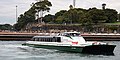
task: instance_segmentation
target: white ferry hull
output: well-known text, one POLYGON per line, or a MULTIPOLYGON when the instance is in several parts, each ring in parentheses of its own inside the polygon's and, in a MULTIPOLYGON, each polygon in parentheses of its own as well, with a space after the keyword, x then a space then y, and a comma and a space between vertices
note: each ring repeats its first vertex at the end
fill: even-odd
POLYGON ((72 52, 77 53, 81 53, 94 54, 100 54, 113 55, 114 48, 117 46, 113 45, 96 45, 82 46, 64 46, 50 45, 42 45, 36 44, 32 44, 24 43, 26 44, 22 44, 24 45, 37 48, 41 48, 50 49, 54 49, 62 51, 72 52))

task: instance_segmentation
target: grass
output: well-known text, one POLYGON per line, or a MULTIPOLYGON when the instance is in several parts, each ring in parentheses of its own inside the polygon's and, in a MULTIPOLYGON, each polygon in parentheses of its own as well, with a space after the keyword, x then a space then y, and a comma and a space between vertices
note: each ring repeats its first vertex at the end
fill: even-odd
POLYGON ((120 22, 116 22, 114 23, 103 23, 106 25, 120 25, 120 22))

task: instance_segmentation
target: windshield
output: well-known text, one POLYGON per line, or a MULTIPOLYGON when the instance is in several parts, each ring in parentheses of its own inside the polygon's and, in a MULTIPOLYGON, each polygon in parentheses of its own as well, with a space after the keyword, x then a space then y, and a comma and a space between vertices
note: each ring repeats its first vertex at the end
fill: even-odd
POLYGON ((64 33, 64 36, 80 36, 80 33, 64 33))

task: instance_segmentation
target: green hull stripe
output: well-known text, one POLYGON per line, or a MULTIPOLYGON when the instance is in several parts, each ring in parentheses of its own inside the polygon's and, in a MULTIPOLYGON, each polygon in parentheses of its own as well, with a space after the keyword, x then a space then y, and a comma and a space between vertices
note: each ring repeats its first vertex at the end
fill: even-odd
POLYGON ((22 44, 24 45, 37 48, 41 48, 50 49, 54 49, 63 51, 74 52, 82 52, 83 48, 83 47, 70 46, 59 46, 47 45, 43 45, 31 44, 22 44))

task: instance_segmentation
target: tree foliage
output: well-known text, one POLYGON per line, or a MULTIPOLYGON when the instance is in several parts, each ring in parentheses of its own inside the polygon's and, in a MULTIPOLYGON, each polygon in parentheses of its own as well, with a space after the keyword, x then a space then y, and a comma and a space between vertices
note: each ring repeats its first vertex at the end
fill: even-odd
POLYGON ((9 24, 2 24, 4 25, 0 25, 0 30, 12 30, 13 26, 9 24))
POLYGON ((49 0, 43 0, 45 1, 40 1, 35 3, 34 5, 35 9, 38 9, 40 11, 49 11, 51 9, 47 6, 52 6, 51 2, 47 1, 49 0))
POLYGON ((97 23, 95 24, 105 22, 106 19, 107 21, 107 16, 106 16, 104 11, 100 9, 93 9, 88 11, 89 16, 88 16, 90 20, 91 18, 92 22, 93 23, 97 23))
MULTIPOLYGON (((102 23, 111 23, 116 22, 118 18, 117 19, 118 14, 117 14, 118 12, 116 10, 112 9, 105 8, 106 4, 102 4, 103 9, 97 9, 96 7, 87 9, 79 8, 73 8, 73 6, 71 5, 68 7, 71 9, 67 10, 61 10, 56 13, 54 14, 56 15, 53 15, 49 14, 44 16, 44 18, 43 15, 45 12, 49 12, 51 6, 52 6, 51 2, 47 1, 49 0, 44 0, 42 1, 41 1, 34 3, 30 9, 23 14, 20 15, 18 19, 18 21, 14 26, 17 30, 21 30, 23 28, 29 23, 31 22, 35 22, 36 14, 37 12, 38 14, 38 16, 41 11, 41 16, 42 18, 43 17, 43 19, 45 23, 49 23, 60 24, 66 23, 67 24, 81 24, 85 26, 89 26, 93 24, 102 23)), ((38 17, 40 18, 39 16, 38 17)))
POLYGON ((58 22, 56 21, 62 21, 59 23, 64 23, 64 22, 69 24, 74 23, 81 24, 85 25, 83 24, 89 24, 87 25, 91 24, 104 23, 112 23, 117 21, 117 11, 112 9, 98 9, 94 7, 95 8, 90 8, 87 10, 88 9, 76 8, 73 9, 71 7, 68 11, 64 10, 61 10, 55 14, 55 20, 57 24, 58 22))
POLYGON ((39 12, 41 11, 44 12, 45 11, 49 11, 51 9, 48 7, 52 6, 51 2, 47 1, 49 0, 43 0, 45 1, 40 1, 33 4, 30 9, 23 14, 22 14, 18 17, 18 21, 17 22, 14 26, 15 29, 19 31, 20 30, 25 27, 28 23, 33 22, 35 22, 36 14, 37 12, 39 16, 39 12))
POLYGON ((118 12, 116 10, 112 9, 107 9, 103 10, 105 11, 105 16, 106 14, 107 18, 106 22, 109 23, 116 22, 118 18, 117 19, 117 14, 118 12))
POLYGON ((36 21, 35 20, 35 12, 36 11, 32 10, 32 7, 31 9, 27 11, 23 14, 22 14, 18 17, 18 21, 17 22, 14 26, 14 27, 16 30, 20 30, 26 26, 27 24, 28 23, 36 21))
POLYGON ((55 22, 54 21, 54 15, 49 14, 47 15, 46 15, 43 17, 43 21, 47 23, 55 22))

